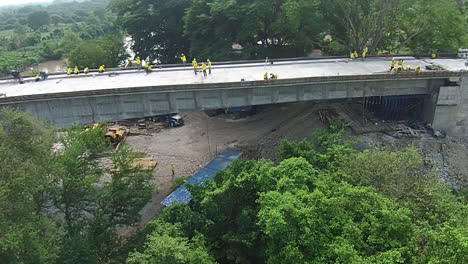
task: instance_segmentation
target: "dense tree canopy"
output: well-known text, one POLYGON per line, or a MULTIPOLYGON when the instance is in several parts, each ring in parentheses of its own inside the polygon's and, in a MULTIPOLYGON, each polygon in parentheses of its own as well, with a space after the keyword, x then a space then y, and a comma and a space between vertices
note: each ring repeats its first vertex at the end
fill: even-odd
POLYGON ((119 247, 119 239, 116 233, 116 227, 133 224, 139 220, 138 212, 149 199, 153 189, 150 181, 152 174, 133 165, 137 154, 124 150, 110 157, 118 171, 100 167, 96 157, 110 146, 104 136, 105 132, 104 128, 86 129, 70 129, 61 133, 60 137, 49 127, 33 120, 25 114, 3 109, 0 113, 0 219, 0 263, 22 264, 53 263, 81 264, 86 263, 108 263, 119 247))
MULTIPOLYGON (((463 197, 456 197, 436 179, 417 151, 413 149, 397 152, 376 149, 360 152, 353 149, 354 143, 346 140, 343 133, 345 126, 341 123, 332 123, 330 128, 314 134, 312 142, 285 142, 278 148, 283 161, 276 165, 269 161, 238 161, 201 187, 189 186, 194 198, 189 205, 174 205, 166 209, 157 221, 153 222, 150 227, 154 232, 149 234, 145 247, 130 256, 127 263, 160 263, 183 255, 189 257, 189 253, 178 253, 190 248, 207 258, 211 256, 220 263, 466 263, 468 249, 466 218, 468 208, 463 197), (162 230, 175 230, 162 233, 162 230)), ((169 263, 188 263, 182 260, 169 263)))
MULTIPOLYGON (((106 9, 108 0, 96 0, 94 1, 55 1, 48 6, 31 5, 22 7, 0 8, 0 75, 4 75, 13 70, 21 70, 36 63, 51 59, 58 59, 67 58, 82 41, 94 40, 109 35, 117 36, 123 40, 122 34, 116 28, 113 23, 115 15, 106 9)), ((117 66, 122 58, 118 56, 112 50, 105 56, 114 58, 97 64, 107 64, 111 66, 117 66)), ((122 40, 119 43, 123 49, 122 40)))
POLYGON ((454 0, 429 1, 423 0, 351 0, 277 0, 273 1, 259 0, 171 0, 165 1, 133 0, 111 0, 111 6, 120 18, 120 24, 134 39, 134 50, 144 57, 148 56, 158 58, 163 62, 179 62, 178 56, 182 53, 190 53, 193 57, 216 60, 245 59, 272 57, 303 56, 313 48, 320 48, 331 55, 344 55, 351 51, 363 51, 367 46, 371 53, 392 52, 409 52, 426 53, 434 51, 441 52, 456 52, 459 47, 467 44, 467 29, 466 12, 462 2, 454 0), (231 47, 235 44, 242 49, 237 51, 231 47))

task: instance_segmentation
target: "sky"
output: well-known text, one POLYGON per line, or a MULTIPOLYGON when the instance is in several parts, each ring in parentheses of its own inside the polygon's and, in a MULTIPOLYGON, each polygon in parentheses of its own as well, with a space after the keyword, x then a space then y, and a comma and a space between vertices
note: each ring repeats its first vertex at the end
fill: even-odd
POLYGON ((25 4, 30 3, 47 2, 51 2, 54 0, 0 0, 0 6, 13 5, 25 4))

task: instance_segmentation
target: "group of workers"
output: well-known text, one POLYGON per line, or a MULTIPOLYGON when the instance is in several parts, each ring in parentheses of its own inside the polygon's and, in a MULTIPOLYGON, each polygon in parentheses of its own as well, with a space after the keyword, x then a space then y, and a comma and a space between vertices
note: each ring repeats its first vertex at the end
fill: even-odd
MULTIPOLYGON (((362 59, 367 58, 368 54, 368 47, 365 47, 362 53, 362 59)), ((352 59, 359 58, 359 55, 357 51, 352 52, 350 54, 350 58, 352 59)))
POLYGON ((270 73, 270 78, 268 72, 265 72, 263 78, 264 76, 264 80, 266 80, 270 79, 274 80, 278 79, 278 74, 272 73, 270 73))
MULTIPOLYGON (((391 62, 391 64, 390 71, 393 72, 412 71, 412 67, 409 64, 404 67, 404 60, 402 59, 397 60, 393 59, 391 62)), ((421 72, 421 67, 420 68, 419 66, 414 69, 415 72, 421 72)))
MULTIPOLYGON (((144 68, 146 73, 150 73, 153 72, 153 69, 151 65, 150 64, 149 60, 146 62, 145 60, 141 60, 140 57, 137 57, 135 61, 135 64, 136 62, 138 68, 141 69, 142 66, 144 68)), ((126 67, 131 66, 131 62, 129 59, 128 65, 127 63, 126 67)))
MULTIPOLYGON (((204 77, 207 77, 209 73, 211 76, 212 68, 212 63, 208 58, 205 64, 205 62, 202 62, 201 67, 204 77)), ((194 70, 194 74, 197 75, 198 73, 199 64, 198 63, 195 57, 192 62, 192 66, 194 70)), ((186 56, 183 53, 180 60, 185 64, 187 60, 186 56)))
MULTIPOLYGON (((81 72, 77 66, 75 66, 74 69, 70 68, 67 69, 67 75, 75 74, 76 75, 80 74, 81 72)), ((105 72, 105 65, 101 65, 98 70, 99 73, 101 73, 105 72)), ((86 74, 90 73, 89 72, 89 68, 87 67, 85 67, 82 72, 86 74)))

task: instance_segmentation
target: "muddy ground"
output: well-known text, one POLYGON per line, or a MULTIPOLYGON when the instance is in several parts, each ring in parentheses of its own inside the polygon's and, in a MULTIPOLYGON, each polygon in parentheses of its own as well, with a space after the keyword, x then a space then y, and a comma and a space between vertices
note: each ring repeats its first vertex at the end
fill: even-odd
MULTIPOLYGON (((141 131, 142 135, 130 136, 125 143, 135 151, 143 152, 152 157, 158 162, 154 175, 157 188, 151 200, 141 212, 143 218, 142 225, 159 214, 162 207, 159 203, 169 194, 173 191, 175 179, 193 175, 210 161, 219 153, 227 149, 241 150, 245 153, 244 157, 257 159, 262 158, 276 160, 276 149, 281 140, 301 140, 311 136, 314 130, 325 127, 327 122, 323 122, 323 109, 333 110, 340 118, 351 122, 357 129, 350 128, 346 136, 352 138, 361 138, 360 148, 368 148, 376 146, 384 146, 391 150, 400 150, 409 146, 415 146, 421 149, 422 153, 434 162, 435 168, 446 183, 454 188, 467 187, 468 177, 468 149, 462 141, 449 138, 441 139, 433 137, 431 133, 422 129, 411 130, 411 134, 407 135, 393 131, 379 131, 383 127, 390 127, 394 125, 367 119, 366 124, 356 122, 356 113, 352 113, 353 106, 343 108, 343 103, 335 103, 319 104, 311 102, 300 102, 288 104, 258 107, 256 115, 237 120, 233 120, 224 115, 209 117, 203 112, 182 113, 186 125, 181 127, 152 131, 141 131), (363 130, 361 128, 369 125, 371 129, 363 130)), ((405 124, 394 124, 400 128, 404 128, 405 124)))

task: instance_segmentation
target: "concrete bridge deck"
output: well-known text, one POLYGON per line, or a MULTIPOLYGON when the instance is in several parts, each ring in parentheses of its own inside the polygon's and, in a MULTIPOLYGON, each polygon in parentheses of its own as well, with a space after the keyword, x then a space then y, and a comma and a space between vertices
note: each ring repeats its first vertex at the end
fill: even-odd
MULTIPOLYGON (((246 82, 263 80, 264 72, 279 74, 279 80, 288 79, 315 77, 369 75, 389 73, 390 59, 376 58, 363 61, 359 59, 351 60, 343 59, 304 61, 294 61, 278 62, 272 65, 266 65, 260 63, 214 66, 212 70, 212 74, 205 78, 201 73, 195 75, 191 66, 165 69, 155 69, 154 73, 146 74, 143 70, 109 71, 101 74, 93 73, 68 76, 64 74, 60 75, 55 75, 44 81, 36 82, 26 78, 26 84, 19 84, 17 80, 6 80, 0 81, 0 93, 5 95, 4 101, 12 97, 45 94, 63 94, 77 92, 105 90, 111 89, 134 88, 144 87, 173 86, 193 84, 207 84, 240 82, 243 78, 246 82)), ((413 69, 417 67, 424 69, 428 65, 433 64, 441 66, 448 71, 458 72, 467 68, 462 59, 429 59, 417 60, 413 58, 405 60, 405 64, 411 65, 413 69)))

